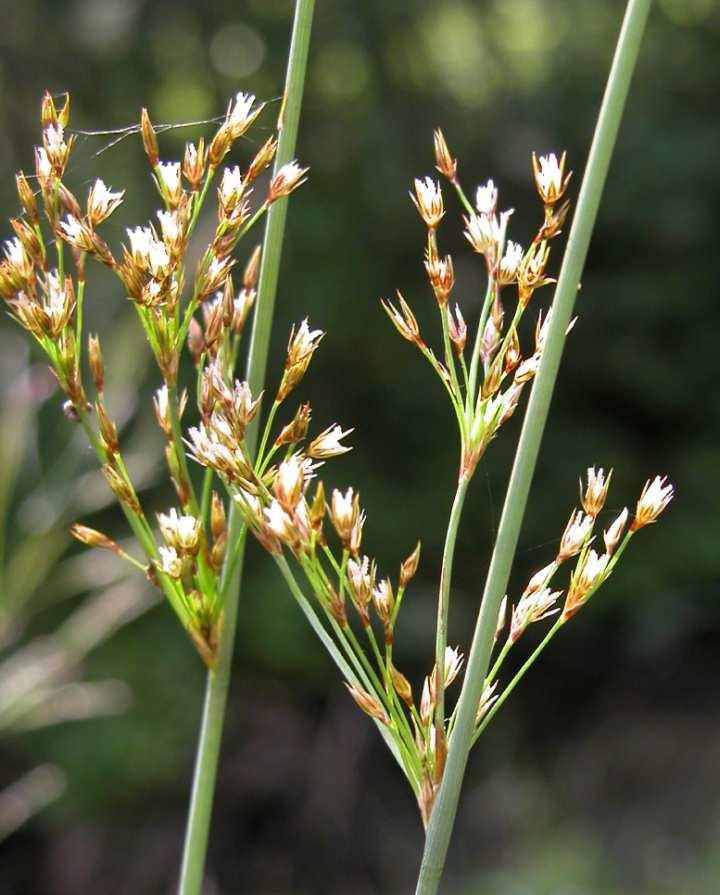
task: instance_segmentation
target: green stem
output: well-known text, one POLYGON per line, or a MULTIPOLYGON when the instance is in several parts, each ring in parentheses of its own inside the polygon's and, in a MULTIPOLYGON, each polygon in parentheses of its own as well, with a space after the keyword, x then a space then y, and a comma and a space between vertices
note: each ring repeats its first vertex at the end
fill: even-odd
POLYGON ((449 609, 449 600, 454 553, 462 510, 470 480, 464 473, 459 479, 457 488, 453 502, 444 546, 438 602, 436 637, 437 695, 436 704, 436 723, 439 729, 444 729, 445 716, 444 703, 444 694, 445 686, 444 675, 449 609))
MULTIPOLYGON (((239 598, 243 553, 242 548, 230 574, 224 574, 221 585, 221 598, 224 608, 224 621, 220 636, 219 651, 216 668, 208 672, 206 697, 197 752, 192 795, 188 818, 179 889, 180 895, 199 895, 202 886, 211 812, 229 682, 239 598)), ((247 379, 253 394, 260 394, 264 382, 287 210, 287 198, 274 202, 268 214, 248 364, 247 379)), ((284 118, 279 138, 275 167, 275 171, 294 158, 315 0, 296 0, 282 112, 284 118)), ((228 556, 237 555, 237 543, 245 531, 239 509, 233 504, 229 515, 228 556)), ((247 428, 246 439, 249 451, 253 454, 257 444, 258 432, 256 421, 247 428)))
POLYGON ((415 895, 435 895, 439 887, 456 813, 465 769, 475 727, 475 719, 488 668, 499 606, 506 589, 545 423, 560 362, 566 331, 572 312, 622 114, 650 8, 650 0, 629 0, 597 123, 554 300, 546 343, 529 403, 508 488, 459 702, 457 721, 444 775, 431 817, 415 895))
POLYGON ((474 744, 518 684, 565 622, 561 614, 543 639, 513 678, 488 712, 473 735, 472 742, 474 744))

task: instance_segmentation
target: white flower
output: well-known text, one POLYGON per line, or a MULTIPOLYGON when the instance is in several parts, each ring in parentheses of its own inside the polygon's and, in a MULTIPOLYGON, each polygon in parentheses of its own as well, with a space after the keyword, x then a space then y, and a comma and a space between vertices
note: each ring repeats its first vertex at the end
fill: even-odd
POLYGON ((668 483, 666 476, 657 476, 652 480, 647 481, 636 506, 635 517, 630 527, 630 531, 635 531, 644 526, 655 522, 673 498, 674 494, 673 484, 668 483))
POLYGON ((455 679, 462 668, 464 657, 457 647, 446 647, 445 653, 444 670, 444 681, 445 687, 449 686, 455 679))
POLYGON ((291 517, 283 508, 279 502, 274 499, 271 503, 269 507, 264 510, 266 524, 271 533, 281 541, 291 546, 297 543, 298 538, 296 530, 291 517))
POLYGON ((50 124, 45 128, 44 135, 44 140, 47 151, 51 155, 64 152, 66 148, 63 127, 59 124, 50 124))
POLYGON ((498 245, 502 237, 502 231, 496 215, 478 214, 472 214, 466 221, 465 236, 478 253, 494 258, 497 253, 498 245))
POLYGON ((45 149, 41 147, 35 149, 36 171, 37 175, 41 183, 48 181, 52 174, 52 164, 45 149))
POLYGON ((93 226, 98 224, 107 219, 121 203, 124 195, 124 191, 112 192, 101 179, 97 179, 91 188, 88 196, 87 209, 87 213, 88 219, 93 226))
POLYGON ((179 578, 182 573, 182 562, 176 550, 172 547, 159 546, 158 550, 161 562, 161 570, 166 574, 173 578, 179 578))
POLYGON ((182 193, 181 166, 179 162, 159 162, 157 167, 158 169, 158 176, 166 194, 171 198, 176 198, 182 193))
POLYGON ((295 508, 302 493, 304 484, 304 469, 302 461, 298 454, 293 454, 279 465, 273 488, 275 495, 282 506, 291 512, 295 508))
POLYGON ((222 178, 219 190, 221 203, 225 209, 234 207, 241 199, 243 195, 245 187, 242 175, 238 166, 224 169, 222 178))
POLYGON ((233 139, 236 139, 244 133, 250 126, 261 112, 263 107, 262 105, 254 109, 253 108, 256 99, 255 95, 248 93, 238 92, 228 111, 226 118, 226 122, 230 129, 233 139))
POLYGON ((559 611, 555 605, 561 595, 562 591, 552 591, 546 587, 523 595, 517 605, 512 609, 510 638, 514 643, 520 636, 529 624, 537 622, 559 611))
POLYGON ((308 361, 318 346, 325 333, 321 330, 310 330, 307 317, 297 328, 292 331, 288 347, 287 356, 287 366, 289 367, 302 364, 308 361))
POLYGON ((442 193, 439 182, 427 177, 423 180, 416 178, 414 182, 415 195, 410 193, 411 198, 423 220, 429 228, 436 228, 444 214, 444 206, 442 193))
POLYGON ((93 246, 92 238, 85 224, 69 213, 65 220, 60 222, 61 234, 66 241, 72 245, 85 251, 91 250, 93 246))
POLYGON ((308 453, 310 457, 321 459, 340 455, 351 450, 351 447, 341 444, 341 439, 345 437, 351 433, 354 429, 342 430, 340 426, 336 424, 329 427, 317 436, 311 443, 308 448, 308 453))
POLYGON ((536 187, 541 198, 546 205, 552 205, 560 199, 567 187, 571 174, 565 176, 564 172, 566 157, 566 153, 563 153, 559 160, 554 153, 537 158, 533 152, 533 165, 536 187))
POLYGON ((606 531, 602 534, 607 554, 612 554, 625 528, 629 514, 626 506, 606 531))
POLYGON ((190 515, 180 515, 174 507, 166 514, 158 514, 158 521, 164 538, 167 544, 177 550, 190 553, 195 552, 198 546, 201 526, 200 520, 190 515))
POLYGON ((508 284, 513 282, 516 278, 524 253, 521 245, 509 239, 506 246, 505 251, 500 263, 499 279, 502 284, 508 284))
POLYGON ((303 168, 298 164, 296 159, 282 166, 274 176, 271 181, 268 194, 268 202, 272 202, 279 198, 286 196, 303 184, 306 180, 305 175, 309 169, 303 168))
POLYGON ((13 238, 4 242, 4 252, 8 260, 12 265, 22 269, 25 266, 28 259, 24 247, 18 238, 13 238))
POLYGON ((585 515, 579 510, 572 513, 561 539, 557 561, 561 562, 579 553, 592 529, 595 521, 591 515, 585 515))
POLYGON ((181 242, 183 237, 183 228, 180 216, 176 210, 168 211, 158 210, 157 215, 160 222, 161 230, 165 243, 171 246, 181 242))
POLYGON ((491 178, 486 184, 478 187, 476 194, 476 206, 478 213, 489 216, 493 215, 497 205, 498 191, 491 178))

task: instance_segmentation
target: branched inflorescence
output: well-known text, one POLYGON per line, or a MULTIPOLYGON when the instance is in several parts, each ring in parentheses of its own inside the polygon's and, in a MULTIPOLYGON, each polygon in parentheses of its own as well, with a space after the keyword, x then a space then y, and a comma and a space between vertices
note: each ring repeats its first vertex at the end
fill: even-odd
MULTIPOLYGON (((70 105, 68 97, 60 109, 48 93, 42 103, 42 145, 35 148, 35 189, 22 171, 15 178, 23 214, 10 220, 16 237, 6 242, 0 269, 0 292, 11 314, 39 343, 66 398, 65 414, 81 423, 144 554, 143 562, 131 557, 107 536, 80 524, 73 527, 74 536, 87 544, 108 549, 139 566, 165 593, 208 665, 213 666, 222 618, 221 573, 228 549, 237 550, 237 545, 226 545, 223 502, 213 488, 212 475, 206 476, 201 492, 196 492, 189 470, 180 423, 188 396, 177 387, 181 355, 187 342, 201 383, 208 364, 217 383, 232 383, 242 330, 254 300, 259 258, 258 249, 252 254, 244 273, 241 291, 236 294, 232 277, 237 245, 276 200, 288 195, 304 181, 305 172, 295 161, 284 166, 270 180, 263 199, 253 202, 253 185, 272 161, 278 143, 274 135, 267 139, 245 169, 222 165, 235 144, 251 127, 264 108, 253 96, 239 93, 230 104, 221 125, 207 146, 204 140, 187 144, 183 162, 161 162, 157 136, 146 110, 142 112, 140 131, 162 204, 155 222, 127 229, 128 241, 118 258, 98 230, 123 201, 124 191, 114 191, 97 179, 83 205, 64 182, 75 137, 68 133, 70 105), (114 273, 133 304, 164 381, 155 398, 155 413, 165 436, 167 463, 179 504, 150 523, 123 459, 118 429, 105 400, 105 373, 99 337, 82 332, 86 260, 91 257, 114 273), (187 269, 188 245, 213 182, 218 179, 217 218, 211 242, 203 249, 195 272, 187 269), (95 389, 89 401, 84 366, 86 362, 95 389), (204 326, 196 318, 201 309, 204 326)), ((245 391, 228 386, 238 418, 251 412, 244 404, 245 391)))
MULTIPOLYGON (((17 237, 7 242, 0 268, 0 291, 13 315, 40 343, 67 398, 66 413, 82 424, 146 557, 140 563, 102 533, 77 524, 73 534, 85 543, 109 549, 143 569, 163 589, 206 662, 213 666, 223 615, 222 582, 237 560, 239 544, 228 544, 225 503, 216 485, 235 503, 247 527, 273 557, 296 601, 337 665, 356 704, 374 720, 411 784, 426 826, 441 782, 456 715, 446 707, 445 691, 462 672, 464 655, 446 642, 454 545, 466 490, 491 440, 516 410, 524 386, 533 379, 542 355, 550 314, 538 315, 532 350, 523 356, 518 326, 537 289, 554 281, 547 273, 551 240, 558 236, 567 213, 565 155, 533 158, 535 183, 544 207, 543 220, 527 250, 506 237, 511 211, 498 212, 498 192, 492 180, 478 188, 473 206, 457 178, 457 166, 440 131, 435 134, 436 167, 453 186, 465 211, 465 236, 485 262, 487 286, 472 340, 458 302, 450 302, 455 286, 452 258, 440 254, 437 231, 446 210, 439 181, 416 179, 411 197, 428 229, 424 265, 440 316, 441 356, 429 346, 406 299, 382 304, 400 334, 417 347, 439 377, 455 412, 460 442, 458 484, 448 527, 440 582, 434 665, 417 691, 396 663, 393 652, 397 620, 407 589, 419 566, 420 543, 400 565, 396 580, 380 573, 376 562, 363 551, 364 510, 354 487, 327 495, 316 471, 325 461, 351 450, 345 440, 352 430, 333 424, 310 437, 311 407, 303 402, 278 426, 279 413, 302 380, 324 334, 304 320, 290 333, 284 367, 256 454, 247 446, 246 431, 259 414, 262 396, 234 376, 241 334, 254 303, 260 249, 251 252, 237 293, 232 278, 235 246, 273 203, 303 183, 306 171, 292 161, 271 178, 263 201, 253 209, 250 187, 272 160, 277 142, 269 137, 243 173, 238 166, 220 168, 233 143, 250 128, 262 109, 252 96, 237 95, 209 146, 188 144, 183 162, 161 162, 156 134, 145 110, 140 121, 144 145, 164 207, 157 212, 158 223, 130 229, 119 261, 96 229, 124 199, 97 180, 83 208, 62 180, 74 138, 65 136, 70 105, 58 110, 49 95, 43 100, 43 145, 35 150, 40 203, 22 172, 16 180, 24 215, 11 221, 17 237), (179 506, 157 516, 157 527, 150 525, 122 457, 118 430, 104 399, 104 365, 97 336, 87 339, 87 361, 96 394, 89 403, 82 371, 84 269, 88 255, 115 272, 133 303, 163 378, 153 401, 179 506), (187 246, 213 179, 219 173, 216 228, 193 274, 186 270, 187 246), (186 344, 196 371, 197 424, 181 428, 188 395, 178 388, 181 352, 186 344), (56 264, 50 265, 40 219, 41 204, 55 244, 56 264), (195 490, 187 458, 206 468, 201 489, 195 490), (65 267, 63 245, 71 245, 72 272, 65 267)), ((603 550, 594 534, 612 476, 592 467, 551 562, 534 574, 508 614, 506 596, 496 624, 497 656, 488 674, 475 725, 476 740, 557 631, 582 608, 610 576, 637 530, 655 521, 673 497, 673 487, 661 476, 646 483, 631 520, 625 508, 602 534, 603 550), (501 688, 500 676, 506 656, 530 626, 553 616, 556 620, 515 676, 501 688), (574 561, 565 589, 556 586, 556 575, 574 561)))

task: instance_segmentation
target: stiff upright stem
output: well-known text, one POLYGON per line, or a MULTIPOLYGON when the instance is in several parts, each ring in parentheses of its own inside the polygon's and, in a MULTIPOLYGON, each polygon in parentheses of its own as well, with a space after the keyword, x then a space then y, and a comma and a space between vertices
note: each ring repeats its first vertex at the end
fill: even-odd
MULTIPOLYGON (((179 889, 180 895, 198 895, 201 891, 232 659, 239 598, 245 531, 239 511, 233 504, 229 515, 227 560, 221 584, 223 618, 216 667, 208 672, 206 692, 185 841, 179 889)), ((287 197, 274 202, 268 214, 246 377, 253 394, 259 394, 263 388, 287 211, 287 197)), ((315 0, 296 0, 292 35, 284 94, 278 127, 279 134, 275 171, 294 158, 315 0)), ((245 433, 248 450, 254 454, 258 439, 257 418, 245 433)))
POLYGON ((545 346, 520 437, 470 652, 444 775, 431 817, 415 895, 435 895, 439 887, 456 814, 465 769, 475 727, 475 720, 489 665, 499 606, 506 589, 545 423, 560 362, 567 327, 570 319, 631 79, 636 63, 652 0, 629 0, 598 119, 556 292, 545 346))

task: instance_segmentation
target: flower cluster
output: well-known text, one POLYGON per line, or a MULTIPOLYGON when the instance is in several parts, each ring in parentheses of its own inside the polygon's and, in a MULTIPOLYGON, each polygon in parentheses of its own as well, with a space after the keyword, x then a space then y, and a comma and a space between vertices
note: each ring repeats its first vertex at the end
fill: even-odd
MULTIPOLYGON (((97 179, 82 203, 65 181, 74 138, 69 132, 70 99, 59 108, 48 93, 41 108, 42 140, 34 151, 37 195, 22 171, 15 177, 22 213, 10 222, 16 236, 5 242, 0 268, 0 293, 12 315, 43 348, 66 399, 65 414, 81 423, 100 461, 106 481, 118 499, 145 557, 142 563, 121 550, 110 538, 83 525, 74 526, 73 533, 82 542, 109 549, 138 566, 164 591, 206 662, 213 665, 222 615, 221 573, 228 548, 224 505, 209 476, 196 494, 180 426, 188 396, 178 388, 182 353, 187 344, 198 378, 198 390, 205 396, 198 433, 214 433, 205 449, 218 455, 229 442, 242 437, 242 429, 259 410, 246 389, 229 387, 237 360, 241 334, 254 302, 260 259, 259 247, 249 255, 239 292, 233 286, 234 251, 242 238, 277 200, 288 195, 304 181, 306 171, 295 162, 279 167, 269 179, 265 194, 255 201, 252 190, 275 156, 278 138, 271 134, 244 169, 237 163, 223 166, 237 141, 253 124, 264 109, 250 93, 236 95, 212 140, 187 144, 182 161, 162 161, 158 137, 147 110, 142 111, 139 129, 161 203, 152 222, 127 228, 127 240, 117 255, 98 230, 121 205, 125 194, 97 179), (105 371, 99 337, 82 333, 86 259, 93 258, 110 270, 132 302, 163 379, 154 399, 156 417, 164 435, 167 466, 180 506, 158 517, 160 536, 149 521, 122 456, 119 431, 105 399, 105 371), (187 270, 189 244, 214 181, 217 185, 217 220, 194 274, 187 270), (82 370, 86 358, 95 392, 91 401, 82 370)), ((238 458, 230 457, 228 475, 241 472, 238 458)))

